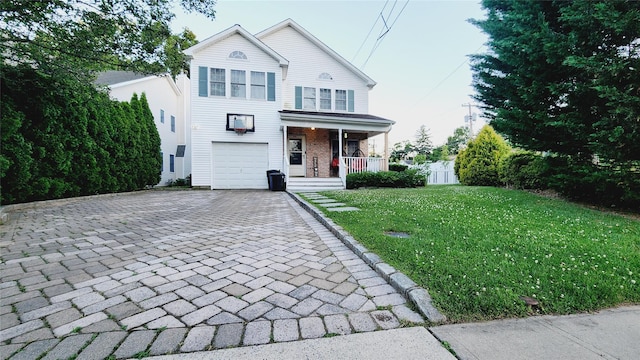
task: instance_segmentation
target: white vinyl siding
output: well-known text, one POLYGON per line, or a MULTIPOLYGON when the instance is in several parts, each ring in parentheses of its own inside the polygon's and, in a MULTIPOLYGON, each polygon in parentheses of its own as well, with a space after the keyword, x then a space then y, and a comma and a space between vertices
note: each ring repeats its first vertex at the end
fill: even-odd
POLYGON ((246 76, 244 70, 231 70, 231 97, 242 98, 246 98, 246 76))
POLYGON ((264 72, 259 72, 251 71, 251 99, 257 99, 264 100, 266 96, 266 80, 264 72))
MULTIPOLYGON (((213 188, 214 166, 213 157, 215 156, 212 143, 260 143, 268 148, 268 169, 283 169, 283 135, 280 125, 280 119, 278 111, 282 109, 281 97, 282 77, 282 69, 278 61, 240 35, 236 34, 218 42, 196 53, 191 61, 191 74, 197 74, 199 67, 220 68, 227 68, 226 89, 226 97, 192 97, 189 109, 191 114, 191 170, 193 186, 213 188), (231 69, 245 71, 246 81, 250 93, 251 71, 266 73, 267 80, 271 76, 271 90, 273 97, 271 101, 240 101, 252 98, 249 92, 245 98, 231 98, 231 69), (241 136, 232 131, 226 131, 227 114, 242 114, 253 115, 255 120, 255 132, 249 132, 241 136), (229 54, 234 51, 242 51, 250 60, 230 59, 229 54)), ((262 189, 268 188, 266 174, 263 170, 258 176, 256 172, 256 180, 264 181, 262 189)), ((192 93, 198 94, 198 81, 191 81, 192 93)))
POLYGON ((226 82, 225 77, 225 69, 217 68, 210 68, 210 95, 215 96, 225 96, 225 86, 226 82))
MULTIPOLYGON (((329 55, 291 27, 286 27, 276 32, 267 34, 258 38, 289 61, 286 78, 282 83, 282 108, 291 110, 295 109, 295 89, 299 86, 312 87, 318 89, 323 88, 354 90, 354 113, 368 114, 368 102, 369 88, 363 79, 329 55), (318 78, 321 73, 330 74, 332 80, 318 78)), ((334 111, 348 111, 348 102, 342 110, 334 109, 334 111)), ((335 108, 335 99, 332 99, 334 104, 335 108)))

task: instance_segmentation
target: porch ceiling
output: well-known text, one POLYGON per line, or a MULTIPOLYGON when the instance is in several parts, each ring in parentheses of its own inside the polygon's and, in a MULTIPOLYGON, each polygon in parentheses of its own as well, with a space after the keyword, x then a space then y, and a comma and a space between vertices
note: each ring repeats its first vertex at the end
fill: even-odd
POLYGON ((390 131, 395 122, 391 120, 367 114, 343 113, 314 112, 285 110, 281 110, 280 113, 281 124, 284 126, 293 127, 333 129, 341 129, 345 131, 356 131, 365 132, 372 136, 390 131))

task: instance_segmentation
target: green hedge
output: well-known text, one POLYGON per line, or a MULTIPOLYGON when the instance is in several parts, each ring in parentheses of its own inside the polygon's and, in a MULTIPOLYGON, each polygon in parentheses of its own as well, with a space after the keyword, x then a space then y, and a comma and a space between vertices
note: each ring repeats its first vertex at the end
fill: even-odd
POLYGON ((419 174, 417 170, 407 170, 402 172, 392 171, 380 172, 372 173, 374 172, 352 173, 347 175, 347 189, 354 189, 364 187, 377 187, 400 188, 409 188, 425 186, 426 180, 424 175, 419 174))
POLYGON ((390 163, 389 165, 389 169, 390 171, 401 172, 407 170, 408 166, 403 164, 395 163, 390 163))
POLYGON ((112 101, 106 92, 97 91, 92 84, 82 82, 72 77, 58 79, 45 76, 32 68, 4 66, 1 72, 1 129, 2 151, 0 155, 1 203, 6 204, 136 190, 155 185, 160 181, 160 169, 162 162, 160 150, 160 138, 145 96, 134 95, 129 103, 112 101))
POLYGON ((548 166, 543 156, 537 153, 525 151, 518 151, 505 156, 500 162, 498 169, 498 173, 501 181, 508 187, 512 187, 518 189, 536 189, 540 190, 548 188, 548 166))

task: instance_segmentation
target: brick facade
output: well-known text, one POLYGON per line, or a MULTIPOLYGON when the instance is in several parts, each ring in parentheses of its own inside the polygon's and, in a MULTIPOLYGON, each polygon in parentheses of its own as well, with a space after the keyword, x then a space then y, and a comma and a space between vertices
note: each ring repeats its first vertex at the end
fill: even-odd
MULTIPOLYGON (((288 135, 305 135, 306 147, 306 177, 314 177, 315 172, 314 165, 314 158, 317 158, 317 177, 325 178, 337 176, 337 173, 331 173, 331 166, 332 159, 331 148, 331 133, 334 133, 333 138, 337 137, 336 132, 328 129, 317 129, 313 130, 309 128, 287 128, 288 135)), ((368 156, 368 139, 366 134, 349 133, 349 140, 359 140, 359 146, 365 156, 368 156)), ((346 154, 347 148, 347 142, 343 139, 343 154, 346 154)))

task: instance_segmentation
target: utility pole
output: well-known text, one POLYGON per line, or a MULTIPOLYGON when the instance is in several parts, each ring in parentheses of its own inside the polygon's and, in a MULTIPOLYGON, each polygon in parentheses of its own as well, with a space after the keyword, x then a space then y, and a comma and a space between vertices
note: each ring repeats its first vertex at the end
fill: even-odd
POLYGON ((469 126, 469 130, 471 138, 473 138, 473 123, 476 119, 476 114, 472 114, 472 106, 474 106, 474 105, 470 103, 465 103, 467 104, 462 104, 462 107, 468 107, 469 115, 465 117, 465 122, 468 122, 469 126))

